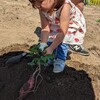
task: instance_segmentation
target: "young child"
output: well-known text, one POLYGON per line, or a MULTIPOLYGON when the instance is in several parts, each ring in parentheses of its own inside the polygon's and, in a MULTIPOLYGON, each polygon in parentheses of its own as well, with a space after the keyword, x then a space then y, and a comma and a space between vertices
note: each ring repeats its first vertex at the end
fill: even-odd
POLYGON ((41 34, 41 38, 40 49, 43 50, 48 44, 48 46, 45 50, 47 55, 48 54, 52 54, 54 52, 55 57, 54 64, 53 72, 56 73, 62 72, 63 71, 65 66, 65 62, 68 50, 68 44, 70 44, 74 42, 74 41, 78 43, 76 44, 81 44, 83 42, 83 38, 86 31, 86 29, 85 20, 83 15, 79 9, 69 0, 30 0, 30 1, 32 4, 33 8, 38 8, 39 10, 40 17, 41 21, 41 29, 42 27, 41 34), (80 38, 81 36, 81 40, 80 38))

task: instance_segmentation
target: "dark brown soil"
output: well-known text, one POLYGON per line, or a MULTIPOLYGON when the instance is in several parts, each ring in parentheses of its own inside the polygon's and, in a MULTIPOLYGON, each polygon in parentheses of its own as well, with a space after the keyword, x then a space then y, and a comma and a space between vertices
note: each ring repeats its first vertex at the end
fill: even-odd
MULTIPOLYGON (((73 68, 70 66, 68 67, 67 65, 63 73, 58 74, 54 74, 52 71, 53 66, 51 66, 45 69, 43 68, 41 75, 43 76, 43 80, 41 84, 39 86, 36 92, 35 93, 31 93, 26 96, 23 100, 95 100, 95 97, 91 81, 91 79, 88 75, 84 70, 77 70, 73 68)), ((0 56, 0 100, 16 100, 18 96, 20 88, 21 88, 24 83, 28 80, 30 76, 33 72, 33 71, 30 66, 27 65, 27 63, 31 61, 31 58, 27 58, 27 57, 23 59, 18 63, 14 65, 8 66, 5 65, 6 60, 9 58, 22 53, 24 51, 19 51, 22 50, 22 46, 18 46, 16 45, 15 47, 13 46, 11 51, 0 56), (17 51, 16 49, 17 47, 17 51)), ((8 47, 10 48, 6 48, 6 50, 7 50, 12 47, 8 47)))

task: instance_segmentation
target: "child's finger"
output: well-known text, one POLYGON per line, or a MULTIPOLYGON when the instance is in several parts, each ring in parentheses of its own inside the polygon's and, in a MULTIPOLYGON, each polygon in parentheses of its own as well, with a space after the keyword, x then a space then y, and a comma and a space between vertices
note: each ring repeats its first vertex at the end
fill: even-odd
POLYGON ((47 51, 45 50, 44 49, 43 54, 46 55, 47 51))

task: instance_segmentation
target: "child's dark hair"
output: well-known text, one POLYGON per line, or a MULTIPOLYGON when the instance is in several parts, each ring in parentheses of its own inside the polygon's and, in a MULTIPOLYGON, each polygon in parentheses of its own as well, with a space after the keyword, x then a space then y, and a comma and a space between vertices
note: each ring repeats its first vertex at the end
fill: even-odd
POLYGON ((32 5, 33 8, 36 8, 35 4, 36 2, 36 0, 29 0, 29 1, 32 5))
MULTIPOLYGON (((66 0, 57 0, 57 1, 54 5, 54 9, 58 10, 63 4, 65 1, 66 0)), ((35 5, 37 1, 42 2, 44 0, 29 0, 33 7, 34 8, 36 8, 36 5, 35 5)))
POLYGON ((57 2, 54 7, 57 11, 63 4, 64 4, 65 0, 57 0, 57 2))

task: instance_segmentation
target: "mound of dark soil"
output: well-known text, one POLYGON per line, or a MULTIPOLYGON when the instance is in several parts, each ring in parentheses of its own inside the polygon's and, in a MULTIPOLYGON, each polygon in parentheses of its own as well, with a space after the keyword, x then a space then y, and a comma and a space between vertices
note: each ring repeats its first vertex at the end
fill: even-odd
MULTIPOLYGON (((43 80, 42 82, 39 86, 36 92, 35 93, 31 93, 26 97, 22 100, 95 100, 95 97, 91 82, 91 80, 86 72, 82 70, 78 71, 75 69, 71 67, 66 66, 64 72, 63 72, 59 74, 54 74, 52 71, 53 66, 51 66, 42 71, 41 75, 43 76, 43 80)), ((5 65, 5 61, 9 58, 16 55, 20 54, 23 52, 19 52, 15 51, 17 52, 10 52, 1 56, 0 57, 0 100, 16 100, 17 96, 18 98, 19 91, 23 84, 28 80, 30 76, 33 72, 33 70, 26 64, 32 59, 28 58, 25 58, 18 63, 14 65, 8 66, 5 65)))

